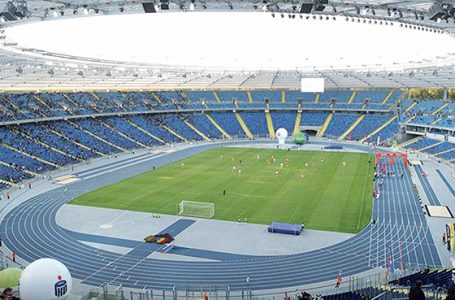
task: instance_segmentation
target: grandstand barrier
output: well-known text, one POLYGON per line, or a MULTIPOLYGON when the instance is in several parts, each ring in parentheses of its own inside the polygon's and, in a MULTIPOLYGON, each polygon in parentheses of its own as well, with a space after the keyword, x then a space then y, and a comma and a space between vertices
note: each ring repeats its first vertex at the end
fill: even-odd
POLYGON ((278 233, 296 235, 300 235, 303 229, 303 225, 295 224, 283 223, 277 222, 273 222, 268 228, 268 232, 274 233, 278 233))

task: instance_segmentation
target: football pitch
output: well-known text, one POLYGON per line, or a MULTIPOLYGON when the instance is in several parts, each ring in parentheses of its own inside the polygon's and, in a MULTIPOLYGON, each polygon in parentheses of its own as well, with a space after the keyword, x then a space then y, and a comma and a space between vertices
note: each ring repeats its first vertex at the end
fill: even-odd
POLYGON ((226 147, 207 151, 196 155, 85 194, 71 201, 70 204, 177 215, 179 210, 178 205, 183 200, 215 203, 215 219, 235 221, 244 220, 250 223, 269 224, 274 221, 303 224, 309 229, 355 233, 363 229, 370 221, 372 210, 372 202, 374 161, 373 156, 363 153, 308 151, 292 151, 226 147))

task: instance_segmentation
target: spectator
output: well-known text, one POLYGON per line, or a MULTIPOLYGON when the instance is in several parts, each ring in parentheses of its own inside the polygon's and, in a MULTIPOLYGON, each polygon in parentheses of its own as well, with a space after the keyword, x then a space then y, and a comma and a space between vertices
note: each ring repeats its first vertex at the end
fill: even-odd
POLYGON ((14 296, 14 290, 11 288, 5 288, 0 296, 0 299, 11 300, 19 300, 19 298, 14 296))
POLYGON ((309 292, 303 291, 301 293, 302 300, 311 300, 313 299, 311 295, 312 294, 307 293, 309 292))
POLYGON ((422 289, 422 284, 423 284, 421 280, 417 280, 416 282, 416 286, 411 288, 409 294, 409 300, 425 300, 425 295, 422 289))
POLYGON ((284 299, 285 300, 292 300, 290 296, 289 296, 287 292, 285 292, 284 299))
POLYGON ((336 278, 336 284, 335 288, 339 288, 340 285, 342 280, 341 277, 341 276, 339 273, 336 278))
POLYGON ((447 290, 447 295, 445 299, 446 300, 455 300, 455 288, 453 287, 449 287, 447 290))

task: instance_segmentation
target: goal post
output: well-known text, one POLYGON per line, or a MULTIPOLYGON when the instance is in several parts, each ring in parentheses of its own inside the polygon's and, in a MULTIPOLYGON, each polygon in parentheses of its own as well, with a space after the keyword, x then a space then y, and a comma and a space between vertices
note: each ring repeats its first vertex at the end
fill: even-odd
POLYGON ((215 207, 214 203, 203 202, 189 201, 184 200, 179 203, 179 215, 203 218, 211 218, 214 216, 215 212, 215 207))

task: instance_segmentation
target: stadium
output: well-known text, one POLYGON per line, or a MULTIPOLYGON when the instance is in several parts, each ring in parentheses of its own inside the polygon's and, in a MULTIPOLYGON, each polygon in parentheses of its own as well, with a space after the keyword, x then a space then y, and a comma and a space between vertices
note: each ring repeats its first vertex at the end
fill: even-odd
POLYGON ((148 299, 265 299, 450 299, 454 297, 455 205, 455 3, 451 0, 357 1, 335 0, 138 0, 124 1, 74 0, 0 0, 0 287, 2 299, 44 300, 55 299, 148 299))

